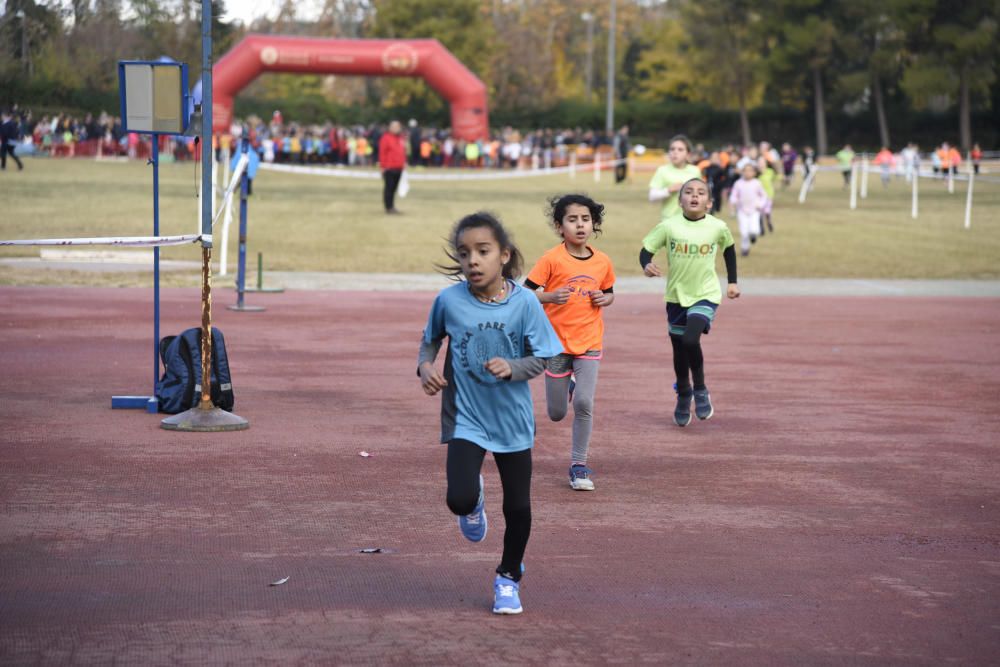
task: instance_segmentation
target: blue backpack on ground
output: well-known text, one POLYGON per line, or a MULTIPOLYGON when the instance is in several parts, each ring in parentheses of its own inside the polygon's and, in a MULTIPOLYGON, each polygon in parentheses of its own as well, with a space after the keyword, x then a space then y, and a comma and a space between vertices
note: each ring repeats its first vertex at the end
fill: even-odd
MULTIPOLYGON (((165 337, 159 341, 159 353, 165 369, 156 389, 160 413, 176 414, 192 408, 200 401, 201 387, 201 328, 189 328, 179 335, 165 337)), ((232 412, 234 405, 234 396, 224 338, 221 330, 212 327, 212 359, 211 400, 216 407, 232 412)))

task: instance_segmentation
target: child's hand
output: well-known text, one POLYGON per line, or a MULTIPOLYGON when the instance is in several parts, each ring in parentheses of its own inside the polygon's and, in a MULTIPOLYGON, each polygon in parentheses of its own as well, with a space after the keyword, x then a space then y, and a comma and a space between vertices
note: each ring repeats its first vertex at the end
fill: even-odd
POLYGON ((547 302, 561 305, 567 303, 572 293, 569 287, 563 287, 548 293, 547 302))
POLYGON ((423 389, 427 395, 432 396, 449 384, 440 372, 436 370, 432 364, 428 362, 424 362, 419 368, 421 384, 423 389))
POLYGON ((511 377, 512 371, 510 365, 506 359, 499 357, 495 357, 486 362, 484 366, 486 370, 499 379, 506 379, 511 377))
POLYGON ((727 298, 734 299, 739 297, 741 293, 739 288, 736 283, 730 283, 727 287, 727 298))
POLYGON ((644 268, 644 274, 648 277, 662 277, 662 273, 658 266, 653 262, 649 262, 644 268))
POLYGON ((601 290, 594 290, 590 292, 591 303, 596 307, 606 307, 611 305, 614 300, 614 293, 606 293, 601 290))

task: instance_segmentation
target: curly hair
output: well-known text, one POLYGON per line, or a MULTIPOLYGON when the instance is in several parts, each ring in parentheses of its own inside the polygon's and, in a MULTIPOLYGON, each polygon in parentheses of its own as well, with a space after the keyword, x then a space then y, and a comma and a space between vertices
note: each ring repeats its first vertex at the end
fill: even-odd
POLYGON ((586 207, 590 213, 593 224, 593 230, 596 235, 600 235, 605 209, 604 205, 597 202, 585 194, 579 193, 572 193, 561 195, 557 195, 548 199, 545 214, 548 219, 556 228, 557 233, 569 206, 574 204, 586 207))

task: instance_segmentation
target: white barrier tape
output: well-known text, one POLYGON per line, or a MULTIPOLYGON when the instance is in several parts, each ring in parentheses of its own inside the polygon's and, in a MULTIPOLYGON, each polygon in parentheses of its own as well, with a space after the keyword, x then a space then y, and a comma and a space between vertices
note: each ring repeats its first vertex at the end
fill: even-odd
POLYGON ((182 235, 180 236, 133 237, 106 237, 84 238, 51 239, 13 240, 0 240, 0 246, 64 246, 87 245, 106 245, 132 247, 153 247, 179 245, 194 243, 201 239, 201 235, 182 235))
MULTIPOLYGON (((504 171, 493 171, 486 173, 472 173, 454 174, 450 173, 434 174, 419 174, 409 173, 408 178, 412 181, 445 181, 498 180, 567 174, 574 170, 572 166, 554 168, 504 171)), ((362 171, 333 167, 311 167, 281 164, 261 163, 259 168, 273 171, 334 177, 365 179, 381 179, 381 173, 377 171, 362 171)), ((588 171, 598 167, 602 169, 626 163, 625 158, 608 162, 576 164, 575 171, 588 171)))
POLYGON ((242 174, 248 163, 250 158, 245 154, 242 153, 229 184, 224 194, 222 204, 216 212, 212 222, 213 227, 218 221, 223 212, 228 206, 231 200, 236 187, 240 185, 242 174))
MULTIPOLYGON (((933 171, 922 168, 919 171, 915 170, 911 173, 916 173, 919 177, 943 181, 948 178, 947 173, 941 172, 935 174, 933 171)), ((996 183, 1000 183, 1000 177, 993 177, 988 174, 981 174, 975 176, 976 181, 996 183)), ((844 171, 838 166, 817 166, 812 167, 812 170, 824 172, 833 171, 839 172, 844 171)), ((969 177, 968 172, 959 172, 951 177, 956 181, 967 181, 969 177)), ((897 177, 904 176, 905 172, 893 170, 892 175, 897 177)), ((875 174, 879 172, 872 168, 868 173, 875 174)))

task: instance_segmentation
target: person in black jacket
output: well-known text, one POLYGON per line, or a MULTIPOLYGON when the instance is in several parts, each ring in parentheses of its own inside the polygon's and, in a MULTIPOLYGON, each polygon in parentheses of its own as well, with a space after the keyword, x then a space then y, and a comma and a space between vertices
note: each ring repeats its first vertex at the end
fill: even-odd
POLYGON ((0 169, 5 170, 7 161, 8 153, 17 164, 19 170, 23 170, 23 165, 20 159, 15 154, 16 143, 19 138, 20 131, 18 122, 11 113, 4 111, 0 119, 0 169))
POLYGON ((616 160, 615 173, 615 183, 620 183, 627 178, 627 169, 629 153, 631 148, 629 140, 629 126, 624 124, 614 136, 613 141, 614 156, 616 160))

